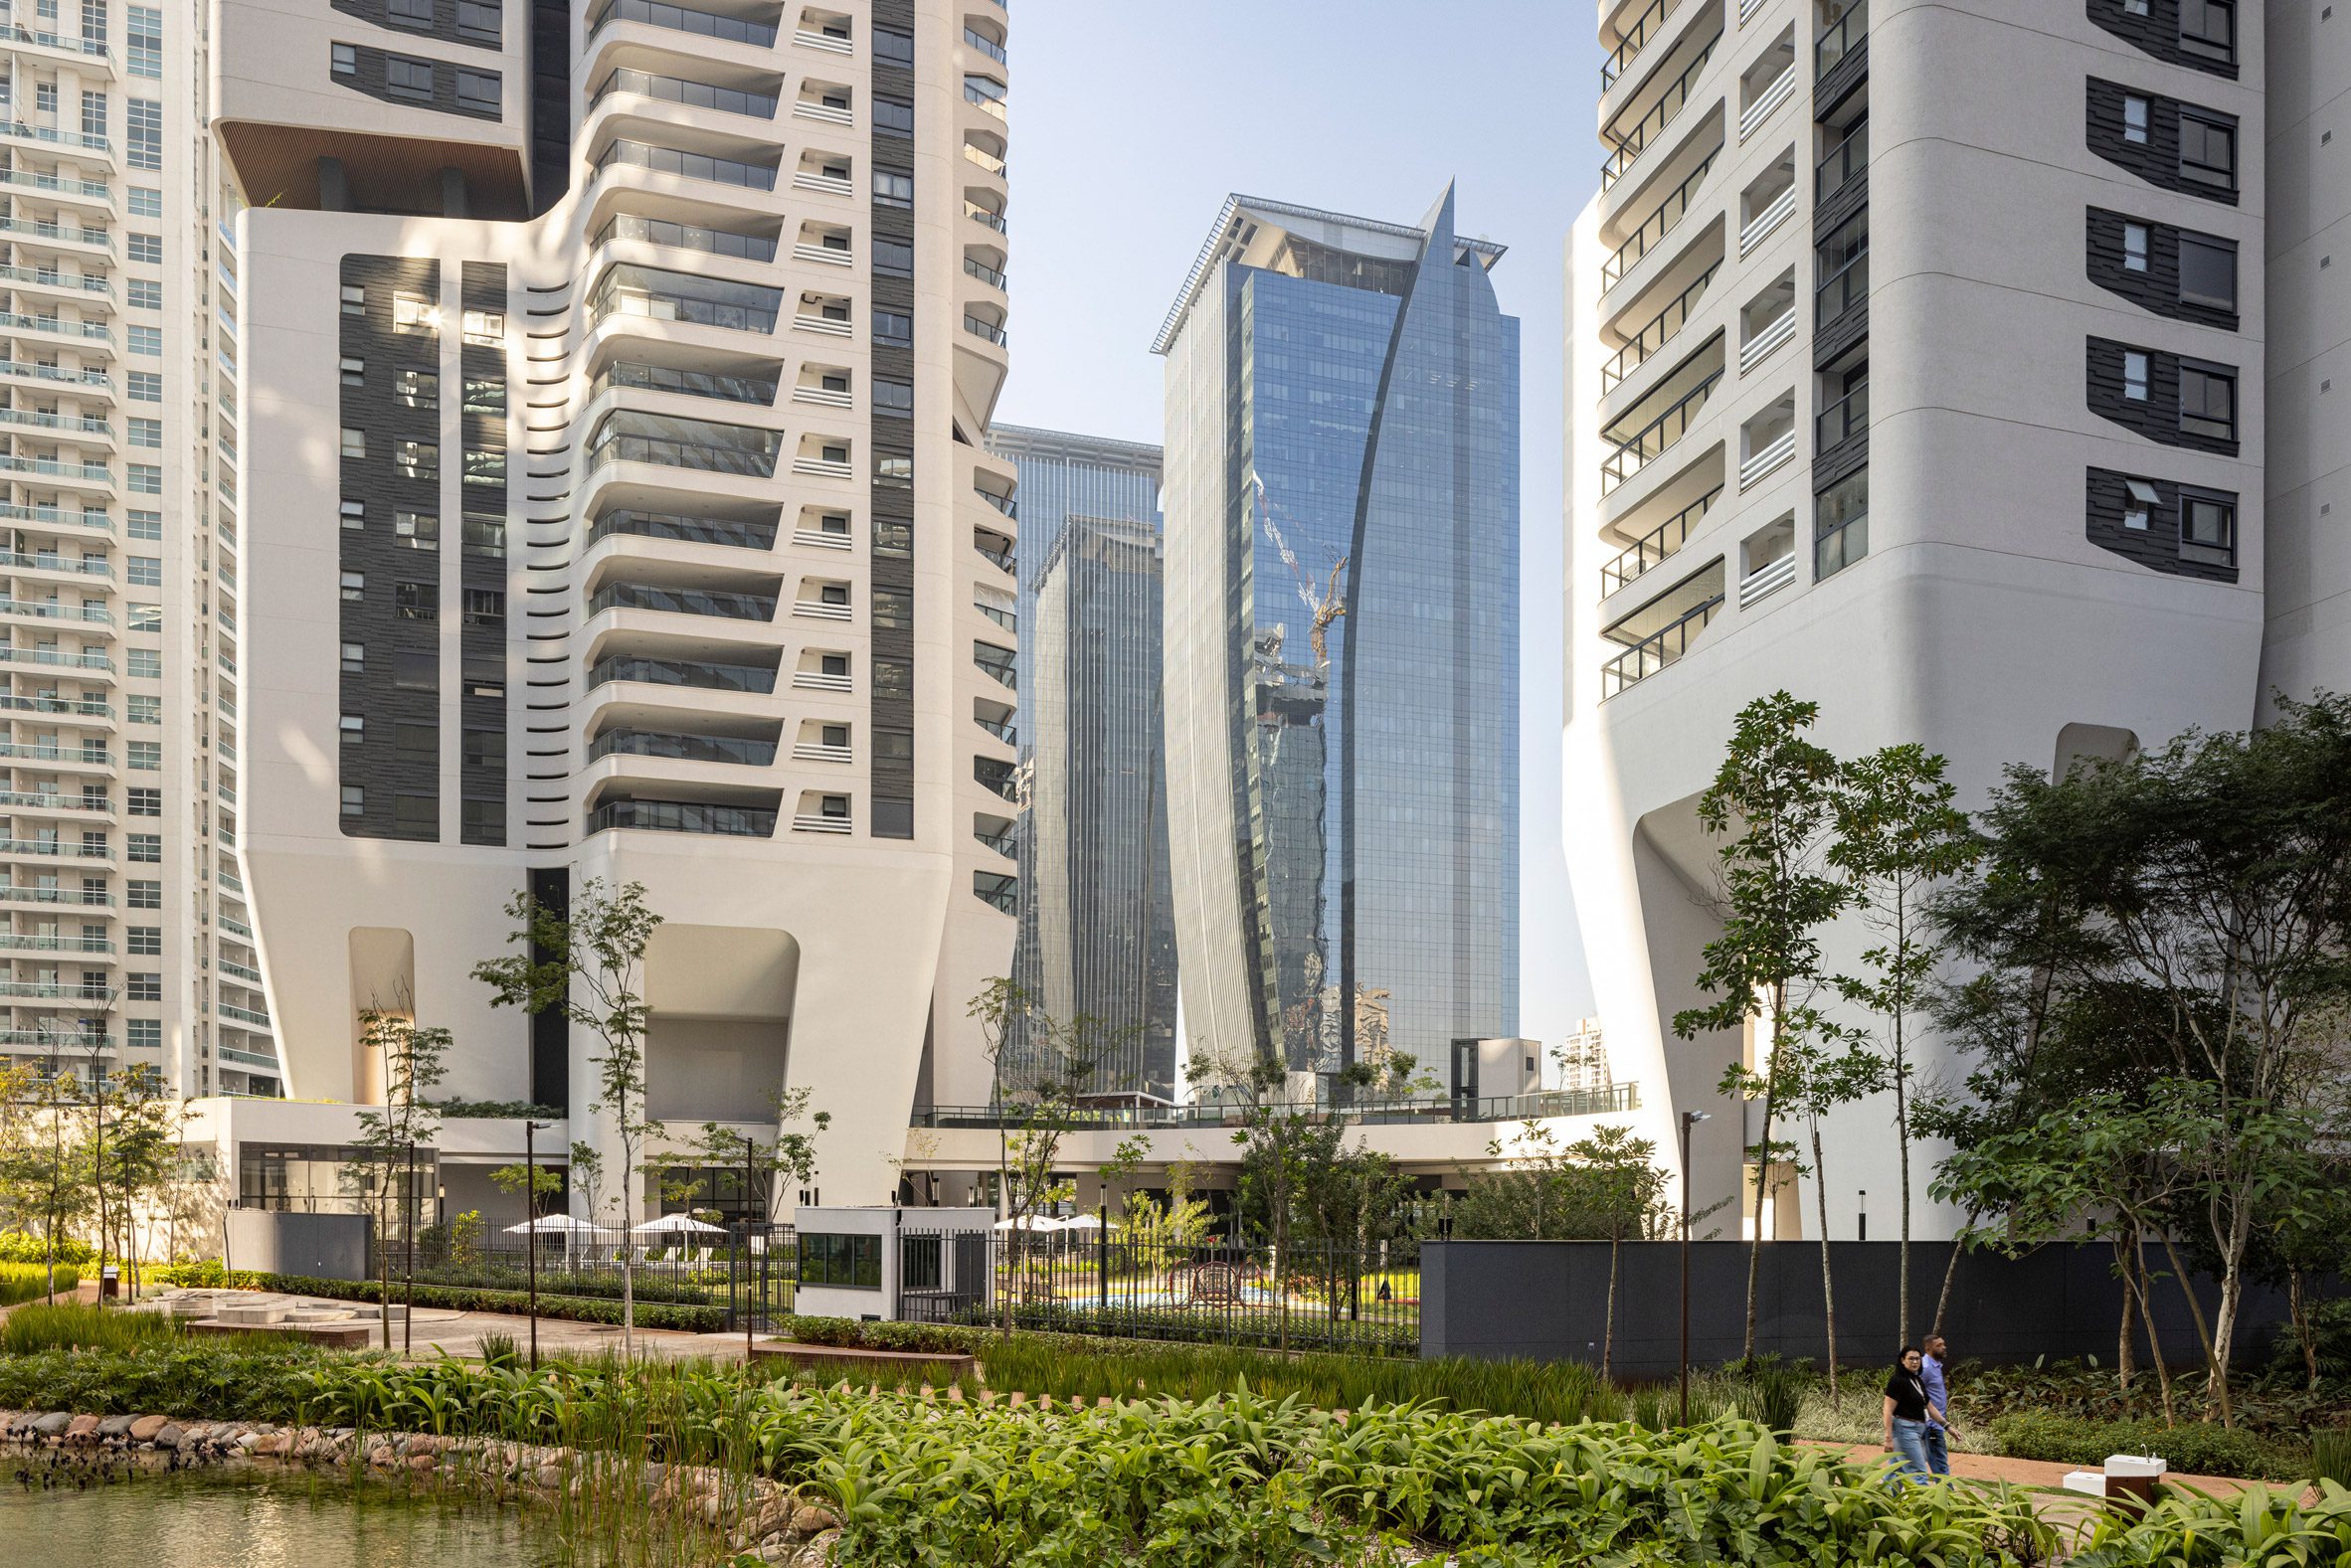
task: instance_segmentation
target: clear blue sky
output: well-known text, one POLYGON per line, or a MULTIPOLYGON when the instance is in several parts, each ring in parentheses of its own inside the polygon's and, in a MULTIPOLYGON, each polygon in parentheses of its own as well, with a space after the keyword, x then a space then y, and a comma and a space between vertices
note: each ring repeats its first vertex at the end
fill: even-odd
POLYGON ((1561 250, 1568 226, 1596 186, 1599 157, 1590 123, 1599 64, 1591 7, 1576 0, 1454 0, 1444 7, 1379 0, 1197 0, 1175 8, 1106 0, 1020 0, 1010 13, 1012 375, 997 414, 1007 422, 1157 442, 1162 433, 1162 364, 1147 348, 1226 194, 1237 192, 1401 222, 1417 222, 1449 179, 1458 181, 1457 228, 1511 248, 1493 275, 1504 307, 1523 321, 1523 1030, 1555 1045, 1590 1004, 1559 844, 1561 250))

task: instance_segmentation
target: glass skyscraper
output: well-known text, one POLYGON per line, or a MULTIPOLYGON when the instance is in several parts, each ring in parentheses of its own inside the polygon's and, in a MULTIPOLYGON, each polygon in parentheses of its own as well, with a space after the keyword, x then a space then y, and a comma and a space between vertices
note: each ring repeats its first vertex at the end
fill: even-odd
POLYGON ((1515 1036, 1518 1030, 1519 682, 1519 322, 1501 313, 1488 274, 1502 248, 1455 237, 1450 190, 1418 226, 1378 222, 1237 196, 1228 201, 1156 344, 1167 360, 1167 679, 1173 873, 1188 1046, 1194 1062, 1234 1065, 1252 1052, 1284 1060, 1300 1093, 1348 1065, 1401 1053, 1441 1073, 1453 1039, 1515 1036))
POLYGON ((1012 975, 1056 1021, 1093 1020, 1102 1036, 1118 1042, 1093 1074, 1099 1091, 1175 1097, 1176 955, 1168 850, 1168 801, 1163 745, 1161 452, 1156 446, 1000 425, 992 432, 991 448, 1017 469, 1021 530, 1016 579, 1021 680, 1017 714, 1019 917, 1012 975))

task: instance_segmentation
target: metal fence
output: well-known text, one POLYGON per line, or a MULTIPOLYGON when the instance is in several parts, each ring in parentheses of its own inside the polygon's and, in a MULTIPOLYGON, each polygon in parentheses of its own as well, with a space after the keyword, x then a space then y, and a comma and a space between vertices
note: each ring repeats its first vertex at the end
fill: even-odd
POLYGON ((770 1327, 791 1312, 798 1261, 794 1226, 737 1223, 722 1233, 663 1238, 578 1233, 527 1238, 502 1236, 452 1245, 439 1237, 411 1252, 399 1236, 370 1246, 369 1279, 387 1273, 396 1288, 412 1277, 419 1287, 522 1294, 532 1288, 532 1250, 536 1251, 536 1290, 541 1298, 619 1302, 624 1290, 624 1259, 636 1303, 714 1307, 724 1310, 729 1328, 770 1327))
POLYGON ((1418 1243, 1400 1242, 1360 1247, 1296 1242, 1279 1253, 1268 1243, 1223 1239, 1180 1245, 1084 1228, 1041 1233, 902 1230, 895 1312, 908 1321, 997 1323, 1008 1306, 1015 1326, 1131 1338, 1402 1355, 1418 1353, 1420 1304, 1418 1243))

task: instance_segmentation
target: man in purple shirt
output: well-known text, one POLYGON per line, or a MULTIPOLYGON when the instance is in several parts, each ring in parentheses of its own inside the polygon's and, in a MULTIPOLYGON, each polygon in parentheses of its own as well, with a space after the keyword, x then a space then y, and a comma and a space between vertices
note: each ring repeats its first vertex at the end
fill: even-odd
POLYGON ((1956 1435, 1948 1416, 1948 1392, 1946 1379, 1947 1343, 1939 1334, 1925 1338, 1920 1376, 1926 1392, 1928 1408, 1923 1444, 1930 1474, 1949 1476, 1947 1437, 1956 1435))

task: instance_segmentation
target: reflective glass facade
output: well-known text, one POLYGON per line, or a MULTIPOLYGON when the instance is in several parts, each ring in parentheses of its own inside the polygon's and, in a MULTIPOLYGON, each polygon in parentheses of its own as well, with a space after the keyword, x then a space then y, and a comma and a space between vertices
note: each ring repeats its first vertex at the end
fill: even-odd
POLYGON ((1094 1076, 1103 1092, 1141 1091, 1172 1099, 1175 1091, 1176 957, 1169 864, 1162 687, 1162 556, 1159 447, 998 426, 990 444, 1017 468, 1021 534, 1017 610, 1021 674, 1017 734, 1023 788, 1016 835, 1020 896, 1013 975, 1055 1019, 1094 1018, 1121 1041, 1094 1076))
POLYGON ((1518 322, 1501 314, 1486 270, 1494 250, 1455 245, 1449 196, 1417 231, 1246 202, 1189 306, 1170 328, 1170 555, 1185 582, 1170 584, 1170 683, 1190 693, 1169 740, 1176 756, 1177 897, 1192 1054, 1229 1060, 1237 1040, 1318 1077, 1397 1050, 1440 1072, 1452 1039, 1518 1034, 1518 322), (1178 446, 1216 441, 1218 462, 1178 446))

